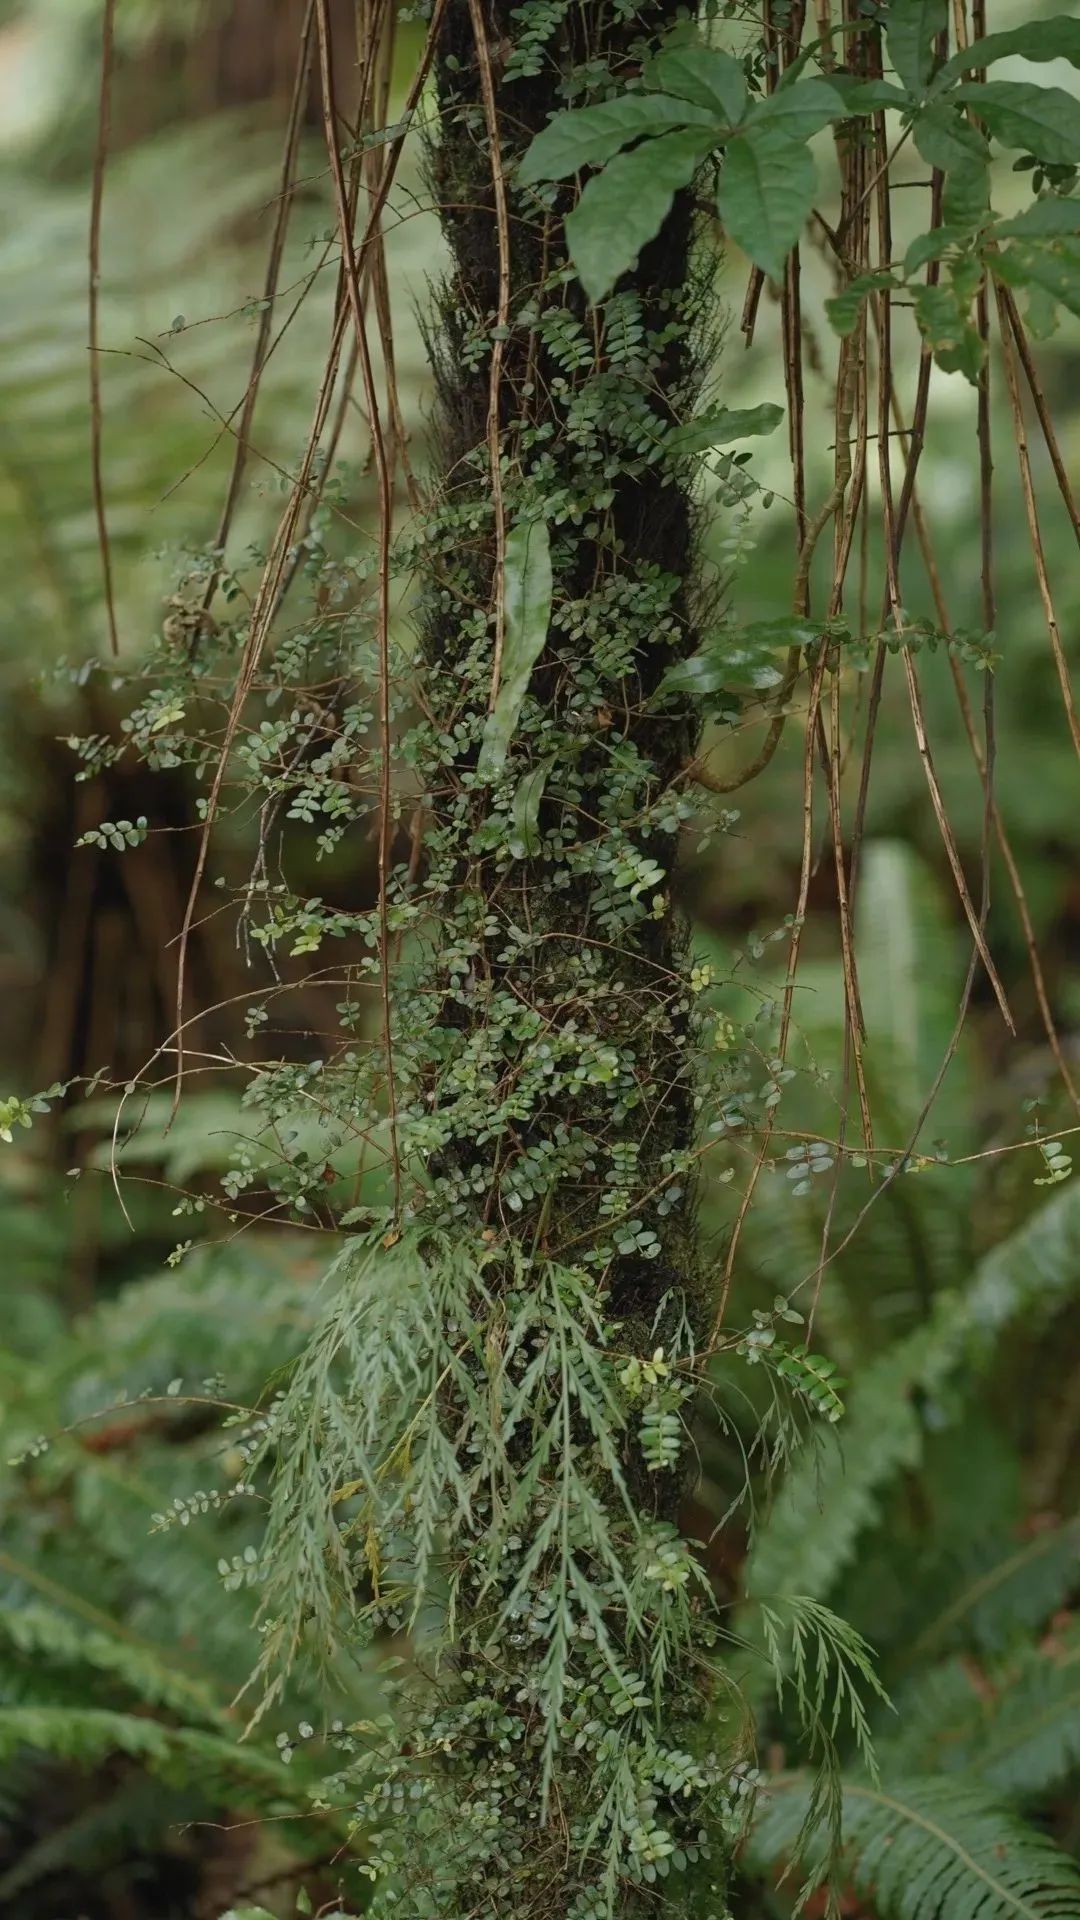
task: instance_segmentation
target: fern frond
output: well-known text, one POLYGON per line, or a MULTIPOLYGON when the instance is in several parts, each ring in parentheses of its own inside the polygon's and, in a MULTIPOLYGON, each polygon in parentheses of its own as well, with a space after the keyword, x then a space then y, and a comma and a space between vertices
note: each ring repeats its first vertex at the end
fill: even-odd
POLYGON ((75 1623, 56 1610, 43 1605, 29 1604, 0 1612, 0 1637, 20 1653, 46 1664, 90 1669, 120 1683, 141 1702, 213 1724, 224 1720, 224 1713, 208 1685, 170 1662, 164 1653, 135 1638, 116 1622, 108 1631, 75 1623))
POLYGON ((922 1455, 925 1429, 918 1401, 936 1396, 964 1363, 966 1385, 992 1359, 998 1338, 1014 1320, 1043 1322, 1080 1282, 1080 1184, 1070 1184, 1003 1243, 984 1258, 965 1294, 939 1298, 929 1322, 863 1369, 851 1391, 839 1445, 819 1455, 804 1453, 792 1466, 753 1548, 748 1573, 749 1592, 762 1596, 792 1591, 823 1597, 853 1556, 859 1536, 882 1515, 882 1496, 903 1468, 916 1466, 922 1455))
POLYGON ((1075 1633, 1070 1639, 1029 1646, 1007 1662, 976 1670, 970 1660, 955 1657, 933 1668, 899 1696, 897 1731, 879 1747, 886 1771, 896 1774, 945 1770, 966 1775, 1011 1799, 1026 1801, 1063 1781, 1080 1768, 1080 1638, 1075 1633))
MULTIPOLYGON (((918 1776, 881 1785, 850 1779, 843 1781, 844 1869, 857 1894, 872 1902, 876 1920, 1073 1920, 1080 1911, 1080 1869, 1071 1857, 981 1792, 951 1778, 918 1776)), ((757 1866, 778 1867, 794 1855, 813 1787, 803 1776, 790 1776, 769 1785, 756 1819, 750 1855, 757 1866)))

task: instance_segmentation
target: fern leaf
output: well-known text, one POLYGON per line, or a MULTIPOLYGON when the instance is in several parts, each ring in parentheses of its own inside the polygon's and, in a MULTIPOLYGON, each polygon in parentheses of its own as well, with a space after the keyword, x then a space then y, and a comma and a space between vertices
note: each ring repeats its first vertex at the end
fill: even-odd
POLYGON ((753 1551, 748 1572, 748 1591, 759 1596, 789 1592, 823 1598, 852 1558, 861 1532, 881 1516, 883 1494, 902 1469, 919 1464, 925 1431, 917 1400, 935 1396, 963 1363, 970 1381, 993 1355, 998 1338, 1010 1323, 1023 1316, 1027 1324, 1047 1318, 1080 1282, 1080 1181, 1069 1185, 980 1263, 965 1294, 940 1297, 928 1322, 863 1370, 850 1394, 841 1445, 822 1454, 804 1453, 792 1466, 753 1551))
MULTIPOLYGON (((923 1776, 880 1786, 850 1778, 843 1782, 844 1868, 856 1892, 872 1902, 877 1920, 1073 1920, 1080 1911, 1080 1870, 1069 1856, 981 1792, 947 1777, 923 1776)), ((803 1825, 812 1785, 804 1776, 790 1776, 773 1783, 757 1819, 750 1854, 756 1864, 776 1867, 791 1859, 803 1825)))

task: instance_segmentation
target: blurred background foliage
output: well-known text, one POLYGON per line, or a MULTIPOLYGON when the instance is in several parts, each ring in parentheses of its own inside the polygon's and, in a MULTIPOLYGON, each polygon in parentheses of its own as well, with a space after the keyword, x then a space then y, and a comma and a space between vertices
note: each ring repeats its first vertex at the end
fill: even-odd
MULTIPOLYGON (((197 1512, 230 1438, 210 1400, 253 1401, 311 1324, 327 1253, 310 1232, 217 1228, 209 1194, 246 1129, 242 1065, 277 1047, 299 1055, 332 1019, 339 988, 288 961, 289 1025, 253 1047, 240 1019, 248 976, 230 924, 210 916, 197 930, 191 963, 205 1049, 218 1066, 166 1137, 163 1110, 142 1112, 121 1207, 109 1173, 109 1103, 60 1099, 0 1162, 6 1305, 0 1353, 0 1456, 0 1502, 0 1908, 17 1920, 213 1920, 230 1903, 292 1914, 298 1896, 362 1908, 364 1882, 337 1816, 311 1814, 306 1783, 332 1764, 299 1732, 331 1696, 349 1722, 371 1710, 365 1674, 304 1675, 283 1713, 244 1745, 238 1693, 252 1665, 249 1512, 197 1512), (170 1266, 177 1239, 220 1240, 170 1266), (205 1210, 177 1222, 181 1195, 205 1210)), ((906 1714, 882 1717, 881 1759, 897 1805, 935 1806, 942 1827, 977 1858, 979 1795, 1007 1800, 1028 1826, 1078 1851, 1077 1441, 1080 1436, 1080 1209, 1069 1180, 1045 1192, 1039 1147, 994 1153, 1065 1125, 1006 876, 995 865, 988 932, 1020 1029, 1012 1044, 983 985, 927 1134, 969 1164, 902 1175, 824 1276, 814 1339, 854 1384, 844 1460, 830 1447, 791 1477, 769 1511, 755 1544, 719 1521, 735 1492, 756 1410, 718 1398, 700 1433, 703 1477, 690 1512, 724 1594, 789 1590, 830 1601, 880 1649, 883 1676, 906 1714)), ((0 12, 0 853, 0 1080, 13 1095, 106 1070, 115 1081, 138 1072, 172 1024, 176 934, 195 857, 195 801, 185 772, 152 776, 130 755, 81 777, 69 736, 120 741, 131 692, 92 662, 108 644, 88 463, 86 240, 101 28, 99 0, 6 0, 0 12), (170 831, 124 853, 73 843, 103 821, 141 817, 170 831)), ((167 619, 220 514, 257 327, 302 0, 127 0, 120 6, 100 281, 104 462, 119 625, 128 660, 167 619)), ((912 736, 900 675, 890 676, 879 728, 858 933, 878 1137, 902 1145, 948 1045, 969 951, 912 736)), ((1076 1061, 1080 1011, 1076 769, 1038 604, 1016 467, 996 382, 998 794, 1022 874, 1065 1050, 1076 1061)), ((798 874, 802 744, 793 729, 768 777, 740 792, 737 828, 687 851, 683 888, 701 962, 713 966, 718 1045, 777 977, 798 874)), ((303 440, 329 324, 336 261, 313 93, 273 335, 229 558, 242 574, 303 440)), ((980 630, 974 399, 961 378, 937 375, 922 494, 954 623, 980 630)), ((741 1319, 814 1268, 829 1203, 828 1167, 803 1179, 797 1161, 767 1173, 747 1230, 741 1319)), ((782 433, 754 456, 761 491, 746 522, 713 524, 709 560, 733 573, 741 615, 780 616, 793 548, 782 433)), ((417 459, 422 457, 427 377, 417 311, 440 255, 414 155, 387 219, 399 382, 417 459)), ((807 1129, 841 1098, 842 1002, 830 860, 815 868, 798 1009, 800 1064, 815 1063, 807 1129)), ((786 1714, 764 1708, 762 1764, 780 1780, 745 1866, 744 1912, 786 1915, 794 1895, 767 1890, 763 1868, 783 1859, 802 1811, 786 1714)), ((984 806, 943 657, 924 660, 934 750, 968 876, 978 874, 984 806)), ((775 397, 780 318, 766 293, 749 351, 737 328, 746 267, 728 256, 717 289, 729 315, 718 378, 740 406, 775 397)), ((306 558, 363 537, 373 498, 362 418, 347 414, 337 475, 307 533, 306 558)), ((1068 319, 1039 350, 1039 368, 1072 473, 1080 444, 1080 323, 1068 319)), ((1080 602, 1073 533, 1050 483, 1043 526, 1066 644, 1075 656, 1080 602)), ((372 841, 355 834, 307 879, 331 904, 368 905, 375 885, 372 841)), ((831 398, 809 338, 810 498, 825 494, 831 398)), ((844 1912, 890 1920, 903 1898, 861 1880, 855 1862, 844 1912)), ((212 860, 238 874, 252 858, 253 823, 226 821, 212 860)), ((722 1246, 732 1201, 720 1166, 704 1191, 703 1228, 722 1246)), ((399 27, 395 92, 404 92, 418 28, 399 27)), ((351 72, 351 4, 334 10, 343 76, 351 72)), ((831 289, 823 258, 804 269, 813 312, 831 289)), ((926 588, 911 561, 905 604, 933 617, 926 588)), ((862 1202, 843 1191, 831 1219, 840 1238, 862 1202)), ((998 0, 992 26, 1028 17, 1028 0, 998 0)))

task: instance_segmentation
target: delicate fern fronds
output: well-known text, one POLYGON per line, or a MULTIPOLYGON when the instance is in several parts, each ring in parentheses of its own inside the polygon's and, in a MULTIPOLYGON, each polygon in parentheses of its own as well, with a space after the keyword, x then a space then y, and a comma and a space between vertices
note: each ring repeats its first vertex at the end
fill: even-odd
MULTIPOLYGON (((1074 1920, 1080 1909, 1080 1870, 1069 1856, 984 1794, 963 1783, 939 1777, 915 1777, 882 1785, 846 1778, 842 1785, 844 1870, 857 1893, 871 1901, 877 1920, 1074 1920)), ((770 1783, 759 1804, 750 1854, 757 1866, 777 1867, 795 1856, 814 1786, 800 1775, 770 1783)))

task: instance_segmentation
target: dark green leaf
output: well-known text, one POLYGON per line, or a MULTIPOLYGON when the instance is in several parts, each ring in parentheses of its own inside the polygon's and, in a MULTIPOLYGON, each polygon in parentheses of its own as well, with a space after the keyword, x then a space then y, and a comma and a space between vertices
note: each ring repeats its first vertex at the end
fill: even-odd
POLYGON ((564 222, 570 258, 589 298, 595 304, 609 293, 621 274, 632 268, 642 248, 656 235, 670 210, 676 192, 689 183, 713 141, 713 132, 692 128, 666 134, 617 157, 588 182, 577 205, 564 222))
POLYGON ((869 294, 880 289, 895 287, 898 283, 892 273, 886 270, 878 270, 857 275, 840 294, 826 300, 826 311, 833 330, 842 337, 850 335, 856 327, 864 301, 869 294))
POLYGON ((704 109, 726 126, 736 126, 745 114, 748 102, 747 86, 741 62, 716 49, 698 45, 681 47, 659 53, 647 68, 646 83, 666 94, 675 95, 704 109))
POLYGON ((629 143, 643 136, 662 134, 675 127, 715 125, 715 113, 686 100, 659 93, 628 94, 606 102, 556 115, 531 143, 520 164, 517 179, 521 186, 564 179, 587 167, 603 165, 629 143))
POLYGON ((999 32, 974 41, 969 47, 955 54, 946 62, 937 78, 940 85, 965 73, 987 67, 1003 57, 1021 56, 1036 63, 1063 58, 1080 67, 1080 20, 1058 17, 999 32))
POLYGON ((831 75, 829 85, 839 93, 849 114, 871 113, 886 109, 902 109, 911 105, 909 95, 893 83, 880 80, 861 80, 848 75, 831 75))
POLYGON ((667 437, 667 447, 678 453, 698 453, 745 438, 772 434, 783 419, 785 409, 774 403, 763 403, 751 409, 714 409, 685 424, 673 428, 667 437))
POLYGON ((954 97, 971 105, 993 135, 1006 146, 1019 148, 1048 163, 1070 164, 1080 159, 1080 101, 1061 89, 1020 82, 968 82, 955 89, 954 97))
POLYGON ((978 227, 987 217, 989 205, 989 168, 982 159, 974 157, 962 165, 951 168, 945 178, 942 206, 942 215, 946 225, 970 232, 978 227))
POLYGON ((796 140, 805 141, 844 113, 844 102, 837 90, 827 81, 812 77, 778 89, 758 102, 754 109, 750 125, 755 130, 764 126, 774 127, 796 140))
POLYGON ((781 277, 787 256, 798 239, 813 205, 817 184, 815 164, 809 150, 774 127, 766 126, 733 139, 726 147, 717 196, 718 212, 728 234, 760 269, 774 278, 781 277))
POLYGON ((935 39, 947 24, 947 0, 891 0, 887 14, 886 37, 889 57, 896 72, 907 89, 914 94, 923 94, 931 71, 935 39))
POLYGON ((515 524, 507 536, 503 580, 504 606, 504 635, 501 679, 494 707, 487 720, 478 761, 478 774, 489 779, 498 774, 504 764, 532 671, 544 647, 550 621, 553 585, 548 528, 542 520, 515 524))
POLYGON ((939 103, 926 108, 914 119, 913 132, 915 144, 920 155, 931 167, 947 172, 956 167, 970 165, 975 158, 988 158, 989 148, 983 135, 954 107, 939 103))
POLYGON ((540 835, 538 829, 539 808, 548 776, 554 763, 554 756, 548 756, 523 776, 515 792, 511 808, 511 833, 508 838, 509 851, 514 858, 521 859, 534 855, 540 850, 540 835))

